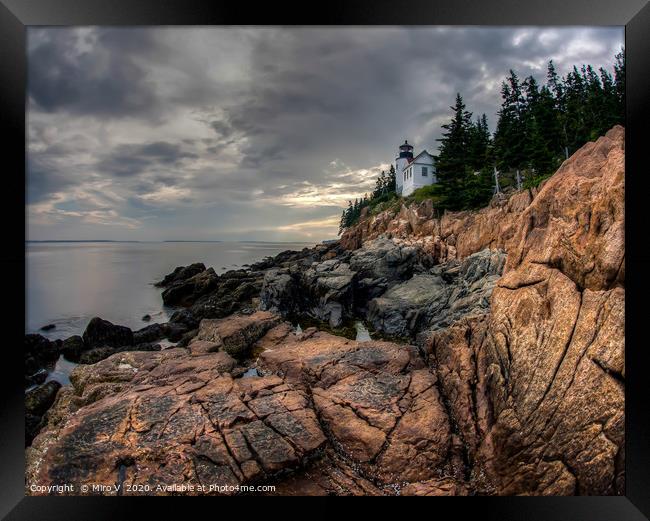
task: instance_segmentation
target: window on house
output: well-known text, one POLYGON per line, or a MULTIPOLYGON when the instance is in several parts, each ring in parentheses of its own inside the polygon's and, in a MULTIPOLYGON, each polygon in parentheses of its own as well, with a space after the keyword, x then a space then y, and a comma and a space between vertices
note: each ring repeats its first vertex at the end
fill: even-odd
POLYGON ((422 170, 422 176, 428 176, 428 171, 427 167, 424 167, 423 165, 422 170))

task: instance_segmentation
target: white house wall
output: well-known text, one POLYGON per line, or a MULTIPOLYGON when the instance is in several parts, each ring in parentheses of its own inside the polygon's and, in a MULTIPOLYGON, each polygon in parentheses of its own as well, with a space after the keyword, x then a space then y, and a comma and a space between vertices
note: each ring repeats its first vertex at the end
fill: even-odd
POLYGON ((414 161, 405 168, 406 173, 410 170, 412 171, 412 175, 408 176, 405 181, 403 177, 405 172, 401 172, 401 179, 403 184, 402 193, 403 196, 407 196, 417 189, 437 182, 432 161, 414 161), (428 173, 426 177, 421 174, 422 167, 427 167, 428 173))

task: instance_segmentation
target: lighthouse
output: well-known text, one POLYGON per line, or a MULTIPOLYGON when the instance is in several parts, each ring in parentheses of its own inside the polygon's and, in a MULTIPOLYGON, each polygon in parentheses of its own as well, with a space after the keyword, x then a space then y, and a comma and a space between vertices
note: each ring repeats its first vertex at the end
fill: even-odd
POLYGON ((406 166, 413 160, 413 146, 409 144, 405 139, 404 144, 400 145, 398 155, 395 160, 396 184, 396 190, 398 194, 402 194, 403 182, 403 177, 401 174, 406 166))
POLYGON ((407 196, 417 189, 427 185, 435 184, 437 181, 434 156, 424 150, 414 157, 413 148, 406 139, 403 144, 399 146, 399 153, 395 160, 396 186, 396 190, 399 195, 407 196))

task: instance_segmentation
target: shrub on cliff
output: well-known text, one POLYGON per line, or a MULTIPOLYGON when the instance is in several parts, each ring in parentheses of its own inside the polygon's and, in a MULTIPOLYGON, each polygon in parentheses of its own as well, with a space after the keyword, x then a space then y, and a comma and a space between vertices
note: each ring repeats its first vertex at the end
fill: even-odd
POLYGON ((404 199, 404 202, 407 206, 411 203, 420 203, 429 199, 433 201, 434 205, 442 203, 444 199, 440 185, 427 185, 416 190, 410 195, 404 199))

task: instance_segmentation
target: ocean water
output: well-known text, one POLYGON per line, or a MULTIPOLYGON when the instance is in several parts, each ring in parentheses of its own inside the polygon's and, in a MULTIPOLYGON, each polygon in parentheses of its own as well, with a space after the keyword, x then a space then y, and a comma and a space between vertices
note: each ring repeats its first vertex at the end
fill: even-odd
POLYGON ((165 322, 174 310, 162 306, 161 289, 152 285, 177 266, 200 262, 220 273, 247 265, 286 250, 296 250, 315 245, 310 243, 217 242, 209 243, 193 242, 26 242, 26 333, 37 332, 51 339, 63 338, 82 333, 91 318, 97 316, 117 324, 125 325, 135 330, 154 322, 165 322), (46 324, 55 324, 55 328, 49 331, 39 331, 46 324), (152 317, 150 323, 141 320, 146 313, 152 317))

